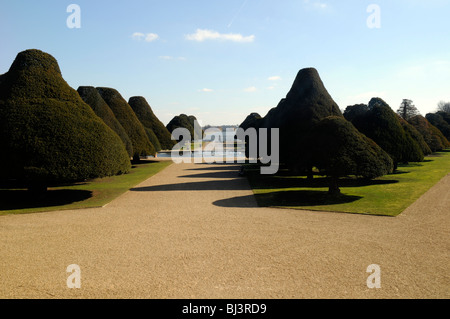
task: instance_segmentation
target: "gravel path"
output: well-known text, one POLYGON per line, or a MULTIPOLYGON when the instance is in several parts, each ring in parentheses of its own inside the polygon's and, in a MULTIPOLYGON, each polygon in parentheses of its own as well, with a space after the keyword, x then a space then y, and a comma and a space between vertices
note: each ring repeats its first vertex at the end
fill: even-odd
POLYGON ((103 208, 0 217, 0 298, 268 298, 450 298, 449 251, 450 175, 448 175, 397 218, 280 209, 258 208, 246 179, 237 177, 237 165, 173 164, 103 208), (81 268, 81 289, 68 289, 66 267, 75 263, 81 268), (367 266, 377 264, 381 269, 381 289, 367 288, 367 266))

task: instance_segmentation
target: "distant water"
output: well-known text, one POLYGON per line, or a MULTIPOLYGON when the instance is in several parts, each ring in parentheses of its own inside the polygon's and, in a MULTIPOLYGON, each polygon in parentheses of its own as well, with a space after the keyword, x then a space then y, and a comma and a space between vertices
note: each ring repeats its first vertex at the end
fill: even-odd
MULTIPOLYGON (((193 157, 197 158, 202 156, 205 158, 219 158, 230 159, 228 158, 240 159, 245 158, 245 153, 244 144, 240 141, 236 141, 238 146, 237 145, 236 151, 234 147, 235 139, 234 141, 235 135, 234 131, 228 130, 220 133, 206 134, 203 140, 207 145, 209 142, 209 147, 201 152, 197 150, 192 150, 191 154, 188 153, 182 156, 185 157, 193 157), (220 146, 218 145, 222 144, 222 150, 220 147, 216 147, 216 149, 211 151, 213 145, 220 146)), ((163 158, 168 158, 172 156, 172 152, 161 152, 156 156, 163 158)), ((182 154, 180 151, 180 156, 182 154)))

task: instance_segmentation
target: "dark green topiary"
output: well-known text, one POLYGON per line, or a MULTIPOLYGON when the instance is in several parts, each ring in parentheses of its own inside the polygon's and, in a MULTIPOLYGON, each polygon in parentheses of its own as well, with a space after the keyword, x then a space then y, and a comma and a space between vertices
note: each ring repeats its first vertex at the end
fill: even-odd
POLYGON ((117 90, 110 88, 99 87, 97 89, 99 93, 108 105, 116 117, 119 122, 123 127, 131 140, 133 145, 133 157, 137 160, 141 156, 155 155, 156 151, 155 148, 149 140, 145 131, 145 129, 130 106, 117 90))
POLYGON ((155 133, 149 128, 144 126, 145 131, 149 140, 152 144, 154 147, 156 152, 158 152, 162 150, 161 145, 155 133))
POLYGON ((200 138, 198 139, 203 139, 203 130, 198 122, 196 117, 192 115, 188 116, 189 121, 194 130, 194 136, 200 138))
POLYGON ((261 122, 260 127, 267 128, 279 128, 280 136, 280 161, 292 169, 310 172, 312 168, 309 158, 309 153, 307 137, 312 127, 322 119, 329 116, 338 116, 343 117, 341 111, 326 89, 316 69, 312 68, 309 68, 300 70, 292 86, 285 99, 281 100, 277 107, 269 111, 269 112, 261 122))
POLYGON ((330 193, 340 193, 337 182, 338 178, 349 175, 353 175, 370 179, 391 173, 393 168, 393 163, 388 154, 384 151, 375 143, 357 130, 350 122, 339 116, 330 116, 320 121, 314 126, 309 135, 309 140, 311 152, 311 159, 314 166, 325 172, 326 175, 330 177, 330 193))
POLYGON ((430 124, 430 129, 433 135, 437 137, 441 142, 443 146, 443 149, 450 147, 450 143, 440 130, 436 127, 430 124))
POLYGON ((357 105, 348 106, 344 112, 343 115, 347 120, 351 122, 357 117, 364 114, 369 111, 369 107, 365 104, 355 104, 357 105))
POLYGON ((171 139, 171 134, 160 120, 156 116, 149 105, 144 97, 131 97, 128 102, 139 119, 144 126, 152 131, 156 137, 158 141, 159 147, 151 140, 151 141, 155 146, 158 151, 162 149, 165 150, 171 150, 176 143, 171 139))
POLYGON ((87 86, 79 87, 77 91, 85 103, 89 105, 94 111, 110 128, 114 130, 121 139, 124 144, 130 158, 133 156, 133 148, 132 143, 126 132, 122 126, 116 118, 114 114, 95 88, 87 86))
POLYGON ((194 140, 194 137, 197 136, 202 139, 203 133, 203 129, 202 131, 200 127, 197 132, 197 135, 195 135, 194 121, 197 119, 193 116, 187 116, 186 114, 182 114, 178 116, 176 116, 170 121, 166 127, 167 127, 168 131, 172 134, 175 129, 180 128, 186 128, 189 132, 191 136, 191 140, 194 140))
POLYGON ((31 189, 38 185, 45 190, 47 183, 77 181, 97 177, 109 176, 128 172, 130 168, 129 157, 120 139, 93 111, 63 79, 57 61, 50 55, 38 50, 28 50, 18 54, 9 71, 3 75, 0 87, 0 148, 2 152, 0 159, 0 177, 27 180, 31 189))
POLYGON ((398 116, 389 106, 386 102, 379 98, 373 98, 369 103, 369 111, 356 117, 352 122, 358 130, 370 138, 389 154, 393 160, 396 169, 398 163, 402 162, 419 161, 423 161, 424 155, 418 144, 410 136, 406 134, 401 124, 398 116))
POLYGON ((405 120, 399 116, 399 119, 402 126, 406 134, 410 136, 413 140, 415 140, 421 149, 424 155, 430 155, 432 152, 428 145, 425 141, 423 137, 417 129, 405 120))
MULTIPOLYGON (((450 124, 446 121, 442 115, 437 113, 433 114, 434 113, 430 113, 426 115, 426 119, 434 126, 440 130, 442 134, 446 137, 447 140, 450 140, 450 124)), ((447 113, 441 112, 445 114, 447 113)))
POLYGON ((256 128, 256 129, 259 128, 262 117, 257 113, 252 113, 238 126, 244 130, 246 130, 251 127, 256 128))
POLYGON ((438 129, 431 124, 427 119, 420 115, 413 117, 408 122, 417 129, 423 137, 425 141, 433 153, 434 152, 440 151, 445 148, 450 146, 449 142, 438 129))
MULTIPOLYGON (((450 113, 442 111, 439 111, 434 114, 440 115, 450 126, 450 113)), ((1 82, 1 78, 0 80, 1 82)))

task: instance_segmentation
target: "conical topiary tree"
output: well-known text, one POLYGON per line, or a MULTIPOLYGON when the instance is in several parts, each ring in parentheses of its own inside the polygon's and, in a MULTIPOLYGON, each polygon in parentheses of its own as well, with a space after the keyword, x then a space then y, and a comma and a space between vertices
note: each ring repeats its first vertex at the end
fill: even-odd
POLYGON ((364 114, 369 111, 369 107, 365 104, 355 104, 357 105, 352 105, 347 107, 343 114, 343 115, 347 120, 351 122, 357 117, 364 114))
POLYGON ((420 115, 418 115, 411 118, 408 122, 418 130, 433 153, 434 152, 440 151, 445 148, 450 146, 449 142, 438 129, 431 124, 427 119, 420 115))
POLYGON ((258 129, 262 118, 259 113, 250 113, 252 114, 248 115, 246 119, 238 126, 244 130, 246 130, 251 127, 258 129))
POLYGON ((369 111, 361 115, 355 117, 352 123, 356 126, 357 129, 371 139, 390 155, 394 162, 395 170, 399 162, 423 161, 424 155, 418 144, 410 136, 406 134, 401 124, 397 114, 391 109, 387 103, 380 98, 374 98, 368 103, 369 111))
POLYGON ((450 138, 450 125, 441 114, 437 113, 430 113, 426 115, 426 119, 434 126, 440 130, 441 132, 446 138, 448 141, 450 138))
POLYGON ((304 171, 312 178, 312 165, 310 161, 310 152, 308 145, 307 137, 312 127, 322 119, 329 116, 338 116, 343 117, 341 111, 326 89, 316 69, 312 68, 307 68, 299 71, 293 84, 285 99, 282 99, 276 108, 272 109, 261 122, 260 128, 279 128, 280 140, 280 162, 286 164, 288 168, 298 171, 304 171))
POLYGON ((314 166, 318 168, 326 174, 330 178, 329 193, 340 193, 338 183, 338 179, 343 176, 352 175, 371 179, 391 173, 393 169, 393 163, 389 155, 384 151, 375 143, 357 130, 350 122, 339 116, 331 116, 323 119, 314 125, 309 135, 309 147, 311 151, 311 160, 314 166))
POLYGON ((130 98, 128 103, 132 108, 138 118, 144 126, 152 131, 156 137, 160 146, 159 147, 158 151, 162 149, 165 150, 171 150, 176 143, 171 139, 171 134, 164 125, 157 117, 144 97, 139 96, 135 96, 130 98))
POLYGON ((96 88, 101 96, 108 105, 116 117, 119 122, 125 130, 133 145, 133 156, 134 160, 139 160, 141 156, 155 155, 156 153, 155 147, 150 142, 144 127, 139 120, 129 104, 127 102, 120 94, 117 90, 111 88, 100 87, 96 88))
POLYGON ((116 118, 114 114, 106 103, 95 88, 91 86, 82 86, 77 89, 80 96, 86 104, 88 104, 94 111, 110 128, 114 130, 121 139, 124 144, 127 151, 130 157, 134 156, 133 155, 133 146, 131 141, 126 132, 122 126, 116 118))
POLYGON ((78 181, 91 178, 109 176, 128 172, 130 168, 130 161, 124 146, 118 136, 110 129, 63 79, 56 59, 44 52, 34 49, 20 52, 7 73, 2 76, 0 87, 0 148, 2 152, 0 177, 27 180, 30 190, 44 191, 49 183, 78 181))
POLYGON ((425 155, 429 155, 433 152, 431 150, 425 141, 423 137, 417 129, 406 121, 403 118, 399 117, 400 122, 406 134, 410 136, 413 140, 415 140, 421 149, 423 154, 425 155))
POLYGON ((200 139, 203 139, 203 130, 200 126, 196 117, 192 115, 188 116, 189 121, 194 131, 194 137, 196 137, 200 139))
MULTIPOLYGON (((450 114, 449 112, 439 111, 434 114, 440 115, 450 126, 450 114)), ((0 80, 1 82, 1 78, 0 80)))
POLYGON ((194 120, 195 121, 197 120, 196 119, 193 115, 189 116, 185 114, 181 114, 177 116, 176 116, 170 121, 166 127, 167 127, 168 131, 172 134, 175 129, 180 128, 184 128, 188 130, 191 136, 191 140, 194 140, 194 137, 197 136, 202 139, 203 133, 203 132, 200 127, 195 134, 194 120))

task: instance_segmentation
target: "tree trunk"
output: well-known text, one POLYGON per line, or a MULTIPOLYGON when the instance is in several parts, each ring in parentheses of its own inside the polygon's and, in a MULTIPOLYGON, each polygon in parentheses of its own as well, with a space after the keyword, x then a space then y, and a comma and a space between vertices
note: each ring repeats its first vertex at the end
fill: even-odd
POLYGON ((140 161, 140 156, 135 154, 133 157, 133 162, 139 163, 140 161))
POLYGON ((328 193, 332 195, 336 195, 341 193, 340 189, 338 185, 338 178, 333 176, 334 177, 330 177, 329 180, 330 184, 329 185, 329 189, 328 193))
POLYGON ((311 166, 309 169, 308 167, 307 180, 309 181, 313 181, 314 177, 313 170, 311 166))

